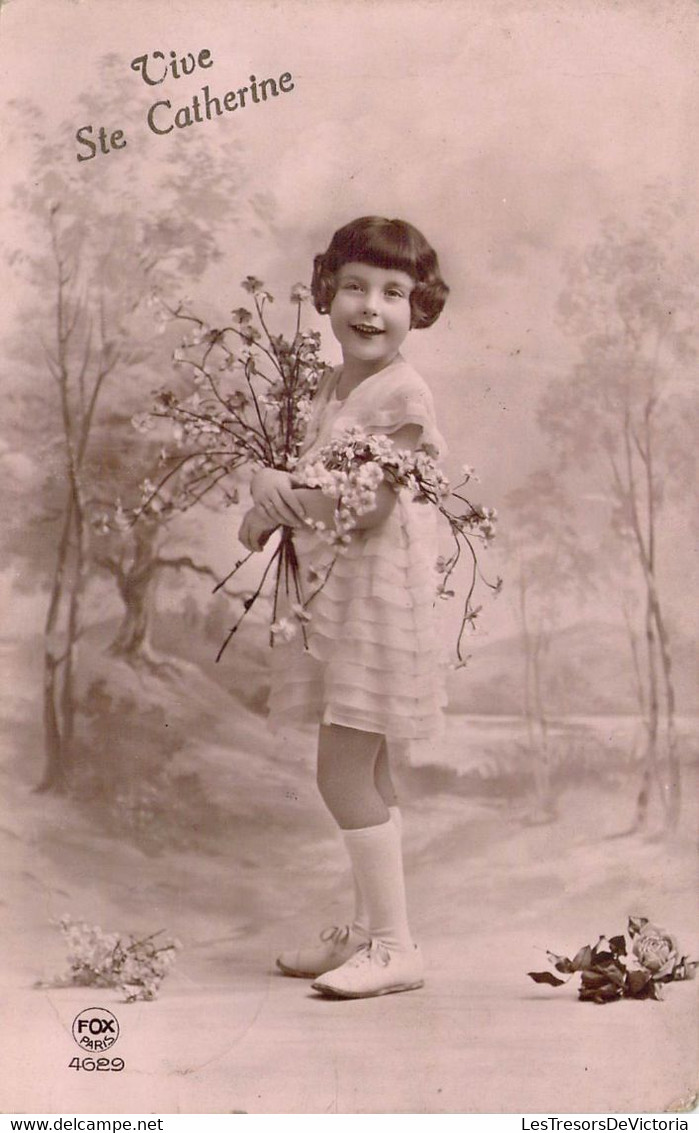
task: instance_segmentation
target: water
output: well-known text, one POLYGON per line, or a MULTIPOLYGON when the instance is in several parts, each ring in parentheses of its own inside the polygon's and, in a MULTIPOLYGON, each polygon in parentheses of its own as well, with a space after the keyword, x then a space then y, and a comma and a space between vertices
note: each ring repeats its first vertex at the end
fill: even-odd
MULTIPOLYGON (((411 750, 410 761, 414 766, 435 763, 465 772, 476 771, 481 774, 493 773, 506 767, 512 767, 530 758, 526 721, 520 716, 467 715, 447 713, 445 732, 438 740, 415 743, 411 750)), ((639 716, 571 716, 550 721, 548 734, 552 749, 561 757, 583 757, 587 760, 603 759, 612 752, 623 761, 633 762, 642 757, 645 734, 644 724, 639 716)), ((684 717, 677 720, 677 730, 686 748, 696 748, 699 737, 699 718, 684 717)))

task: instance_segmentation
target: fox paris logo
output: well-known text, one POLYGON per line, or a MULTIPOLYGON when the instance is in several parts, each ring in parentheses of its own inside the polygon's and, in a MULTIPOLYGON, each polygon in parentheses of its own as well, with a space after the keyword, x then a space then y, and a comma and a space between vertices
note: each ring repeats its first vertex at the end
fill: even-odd
POLYGON ((107 1009, 96 1007, 82 1010, 75 1018, 72 1027, 72 1033, 76 1042, 82 1049, 93 1052, 102 1052, 108 1050, 117 1041, 120 1031, 118 1020, 114 1014, 107 1009))

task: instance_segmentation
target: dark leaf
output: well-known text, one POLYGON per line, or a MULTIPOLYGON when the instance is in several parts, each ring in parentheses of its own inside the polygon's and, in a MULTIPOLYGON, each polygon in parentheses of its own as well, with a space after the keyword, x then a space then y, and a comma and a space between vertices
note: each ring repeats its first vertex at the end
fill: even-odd
POLYGON ((605 979, 619 986, 623 986, 625 982, 626 972, 624 965, 613 962, 602 965, 597 965, 594 970, 604 975, 605 979))
POLYGON ((631 939, 643 929, 643 927, 649 923, 648 918, 642 917, 629 917, 627 930, 631 939))
POLYGON ((632 997, 644 997, 648 995, 647 988, 651 980, 650 972, 635 970, 627 973, 626 984, 626 994, 632 997))
POLYGON ((581 988, 579 995, 579 1000, 599 1003, 604 1003, 613 1001, 619 998, 622 994, 621 990, 610 985, 606 985, 598 989, 589 989, 581 988))
POLYGON ((572 967, 574 971, 580 971, 590 967, 592 963, 592 950, 590 946, 586 945, 578 951, 572 961, 572 967))
POLYGON ((698 965, 698 961, 690 961, 688 957, 682 957, 673 970, 671 977, 672 980, 691 980, 695 978, 698 965))
POLYGON ((564 956, 560 956, 549 951, 547 951, 547 955, 550 961, 558 971, 569 974, 576 970, 569 959, 564 956))
POLYGON ((624 935, 618 935, 609 939, 610 949, 614 955, 626 955, 626 941, 624 935))
POLYGON ((545 971, 543 972, 531 972, 527 973, 536 983, 547 984, 551 986, 560 986, 567 982, 567 981, 559 979, 550 972, 545 971))
POLYGON ((587 970, 582 973, 581 980, 581 986, 586 989, 596 989, 608 984, 609 980, 605 973, 594 970, 587 970))

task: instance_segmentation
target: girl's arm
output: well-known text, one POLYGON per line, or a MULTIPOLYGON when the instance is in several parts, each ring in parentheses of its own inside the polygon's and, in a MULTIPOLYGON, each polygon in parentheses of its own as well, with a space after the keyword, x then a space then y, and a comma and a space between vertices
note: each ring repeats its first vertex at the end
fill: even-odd
MULTIPOLYGON (((335 501, 321 493, 319 489, 295 488, 293 490, 303 507, 304 515, 316 521, 320 520, 328 527, 332 527, 334 522, 335 501)), ((354 525, 356 529, 364 530, 373 528, 380 525, 388 518, 396 504, 397 494, 389 484, 382 482, 376 492, 376 505, 372 510, 356 517, 354 525)), ((421 429, 419 425, 407 425, 389 435, 397 449, 415 451, 420 441, 421 429)), ((294 522, 291 526, 298 527, 304 526, 303 519, 294 522)))
POLYGON ((261 551, 264 547, 277 525, 271 524, 267 518, 256 506, 246 512, 239 528, 238 537, 241 543, 250 551, 261 551))
POLYGON ((274 527, 278 525, 297 526, 304 520, 303 503, 293 487, 291 476, 288 472, 264 468, 256 472, 251 482, 251 495, 258 509, 274 527))
MULTIPOLYGON (((327 528, 332 528, 334 524, 335 500, 322 494, 318 488, 296 488, 295 492, 302 502, 306 517, 316 521, 322 521, 327 528)), ((376 505, 372 510, 356 517, 353 525, 355 529, 368 529, 378 526, 386 520, 392 511, 396 501, 396 492, 388 485, 382 482, 376 492, 376 505)), ((298 527, 306 526, 304 521, 297 521, 291 526, 298 527)))

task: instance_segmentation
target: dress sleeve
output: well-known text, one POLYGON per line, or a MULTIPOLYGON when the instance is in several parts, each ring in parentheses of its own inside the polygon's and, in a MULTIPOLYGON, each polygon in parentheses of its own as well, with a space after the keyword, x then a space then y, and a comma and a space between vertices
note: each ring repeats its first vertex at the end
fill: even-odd
MULTIPOLYGON (((406 364, 397 369, 395 373, 382 379, 379 373, 370 385, 367 381, 360 397, 356 401, 354 422, 369 432, 381 432, 389 435, 407 425, 417 425, 421 430, 420 444, 434 447, 436 456, 445 457, 446 445, 438 429, 431 391, 420 375, 406 364)), ((336 425, 345 424, 338 419, 336 425)))

